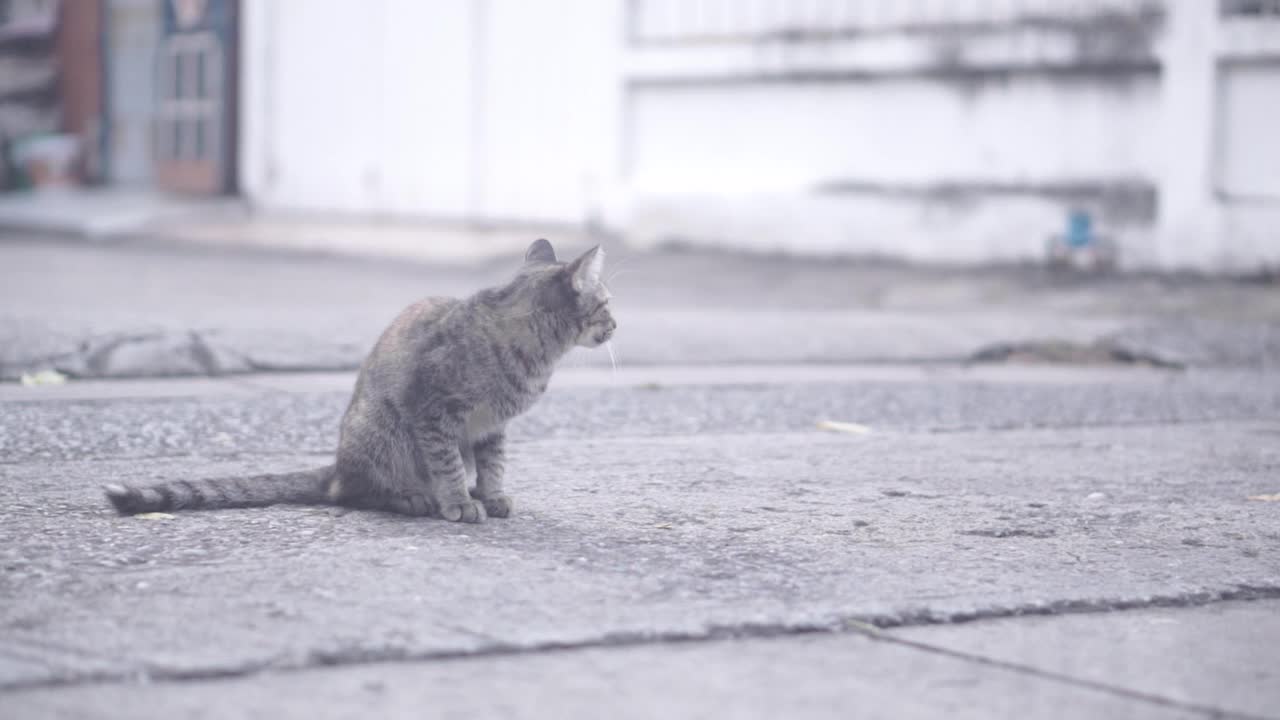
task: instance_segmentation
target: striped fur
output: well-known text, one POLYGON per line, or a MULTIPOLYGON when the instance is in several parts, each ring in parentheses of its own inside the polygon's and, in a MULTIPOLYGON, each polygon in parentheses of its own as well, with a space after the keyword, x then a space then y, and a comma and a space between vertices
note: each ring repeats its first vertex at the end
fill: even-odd
POLYGON ((123 514, 153 511, 266 506, 277 503, 332 504, 470 522, 511 515, 514 505, 504 491, 506 423, 532 406, 544 391, 558 360, 574 346, 595 347, 609 340, 616 327, 602 278, 604 251, 597 246, 570 263, 559 262, 550 243, 539 239, 528 248, 523 266, 510 282, 463 299, 430 298, 410 306, 393 321, 362 365, 351 401, 343 418, 335 464, 320 469, 275 475, 171 482, 148 487, 106 486, 107 498, 123 514))
POLYGON ((247 477, 217 478, 194 480, 179 480, 151 486, 138 487, 110 484, 103 487, 109 500, 119 513, 128 514, 174 510, 261 507, 277 504, 294 504, 313 505, 327 503, 326 494, 335 468, 331 465, 323 468, 280 474, 271 474, 247 477))

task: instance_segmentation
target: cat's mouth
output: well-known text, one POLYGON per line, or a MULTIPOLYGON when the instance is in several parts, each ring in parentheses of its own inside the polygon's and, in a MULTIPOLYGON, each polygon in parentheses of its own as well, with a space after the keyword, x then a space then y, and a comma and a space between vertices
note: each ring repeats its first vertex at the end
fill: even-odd
POLYGON ((609 319, 590 329, 594 331, 587 334, 578 342, 585 344, 589 341, 589 347, 596 347, 602 345, 611 339, 616 329, 617 323, 611 319, 609 319))
POLYGON ((579 340, 579 345, 590 348, 598 347, 608 342, 612 336, 612 332, 603 331, 591 334, 585 336, 579 340))

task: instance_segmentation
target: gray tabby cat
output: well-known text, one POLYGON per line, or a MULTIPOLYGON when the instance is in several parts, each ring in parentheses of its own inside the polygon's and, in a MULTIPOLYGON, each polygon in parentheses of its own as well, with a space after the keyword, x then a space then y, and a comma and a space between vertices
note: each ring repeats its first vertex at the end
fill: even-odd
POLYGON ((514 505, 503 489, 505 423, 531 407, 545 389, 557 361, 575 346, 595 347, 609 340, 616 327, 601 276, 605 252, 597 246, 569 264, 558 262, 551 244, 540 238, 527 249, 524 264, 513 280, 502 286, 481 291, 467 299, 431 298, 410 306, 395 319, 364 362, 342 423, 335 463, 319 469, 251 477, 175 481, 147 487, 105 486, 106 496, 121 514, 182 509, 252 507, 279 503, 332 504, 473 523, 510 514, 514 505))

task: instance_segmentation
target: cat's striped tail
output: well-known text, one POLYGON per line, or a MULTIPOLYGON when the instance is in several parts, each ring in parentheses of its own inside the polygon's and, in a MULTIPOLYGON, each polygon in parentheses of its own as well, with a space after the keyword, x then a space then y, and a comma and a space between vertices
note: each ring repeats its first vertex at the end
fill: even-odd
POLYGON ((333 464, 322 468, 278 474, 267 474, 255 476, 173 481, 149 486, 138 487, 107 483, 103 488, 107 498, 119 513, 125 515, 173 510, 259 507, 278 504, 324 505, 333 504, 326 493, 335 470, 333 464))

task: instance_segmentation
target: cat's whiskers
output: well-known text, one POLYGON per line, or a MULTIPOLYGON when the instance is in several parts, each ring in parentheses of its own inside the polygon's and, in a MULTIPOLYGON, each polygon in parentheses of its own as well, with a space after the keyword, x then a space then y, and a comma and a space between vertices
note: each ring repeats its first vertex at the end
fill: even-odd
POLYGON ((612 372, 612 378, 615 384, 617 383, 617 367, 616 358, 611 341, 605 341, 604 346, 608 353, 611 362, 612 372))

